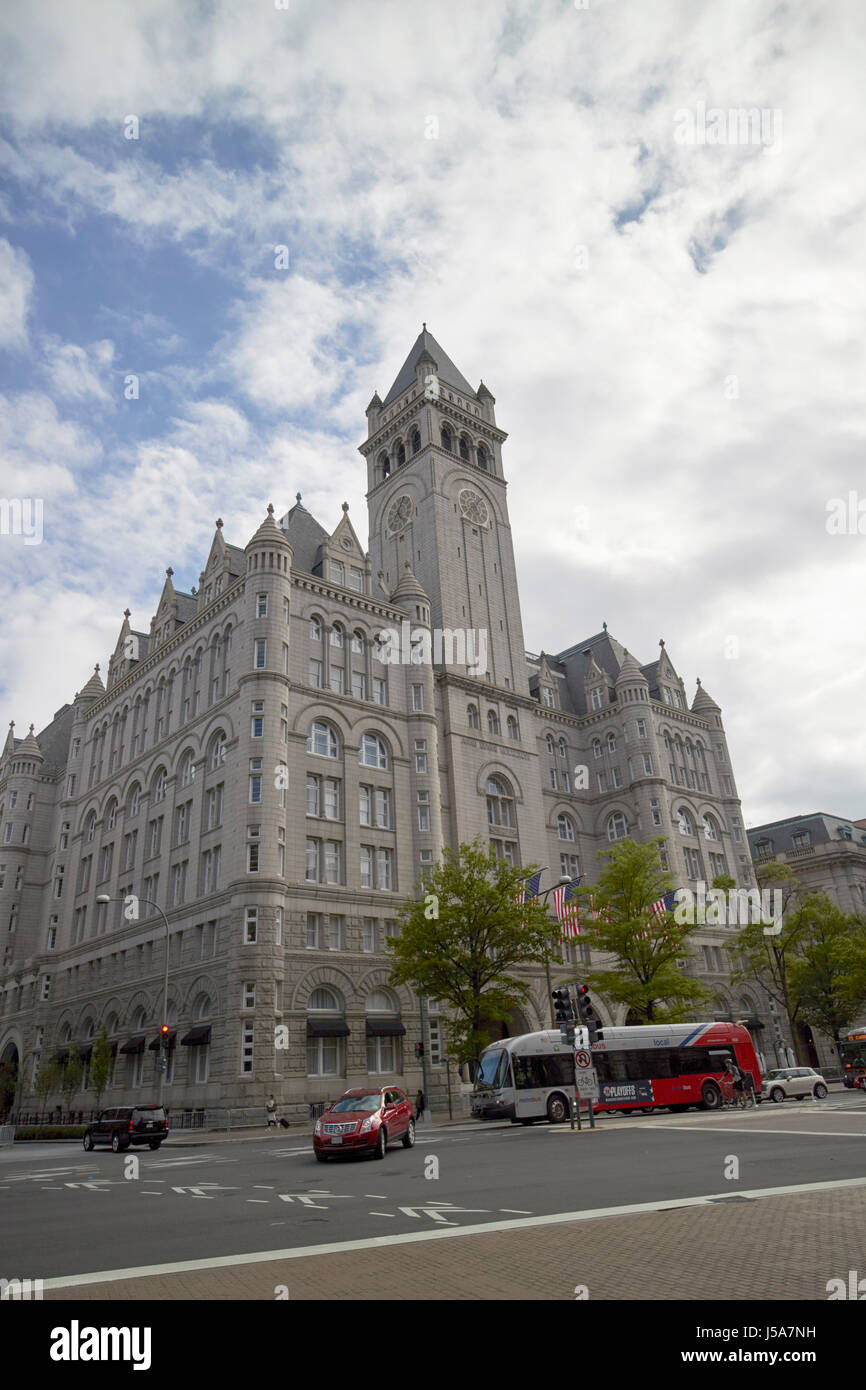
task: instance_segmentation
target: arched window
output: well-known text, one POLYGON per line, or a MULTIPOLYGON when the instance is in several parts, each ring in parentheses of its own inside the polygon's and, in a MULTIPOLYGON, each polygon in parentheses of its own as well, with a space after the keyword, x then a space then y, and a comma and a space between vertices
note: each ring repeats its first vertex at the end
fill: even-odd
POLYGON ((195 764, 191 750, 185 754, 182 760, 180 768, 180 783, 182 787, 186 787, 192 784, 195 778, 195 764))
POLYGON ((352 654, 364 655, 365 649, 365 638, 363 633, 357 630, 352 634, 351 645, 352 654))
POLYGON ((552 735, 549 732, 546 736, 546 742, 547 750, 550 756, 554 756, 555 752, 555 741, 552 735))
POLYGON ((388 992, 384 990, 375 990, 368 995, 364 1005, 366 1014, 383 1013, 393 1015, 399 1013, 399 1005, 395 998, 388 992))
POLYGON ((155 774, 152 785, 152 801, 155 803, 161 802, 165 798, 167 790, 167 774, 165 768, 160 768, 155 774))
POLYGON ((477 707, 473 704, 470 704, 467 709, 468 723, 470 728, 475 729, 480 729, 480 724, 479 715, 477 707))
POLYGON ((625 817, 622 813, 618 812, 609 817, 607 823, 607 837, 610 842, 615 842, 626 837, 628 830, 627 823, 625 817))
POLYGON ((453 452, 453 438, 450 428, 446 426, 442 426, 440 434, 442 448, 449 452, 453 452))
POLYGON ((139 784, 135 783, 131 789, 129 794, 127 815, 131 818, 135 817, 139 813, 140 807, 141 789, 139 784))
POLYGON ((391 469, 390 460, 386 451, 379 455, 379 463, 382 480, 383 479, 387 478, 390 474, 391 469))
POLYGON ((600 740, 597 738, 592 739, 592 747, 594 758, 599 759, 602 755, 602 748, 600 740))
POLYGON ((335 623, 331 629, 330 640, 330 645, 335 648, 342 649, 345 644, 345 635, 343 627, 340 623, 335 623))
POLYGON ((206 1020, 212 1016, 212 1001, 210 996, 204 994, 199 999, 196 1013, 196 1017, 198 1021, 206 1020))
POLYGON ((335 1014, 341 1012, 341 1005, 335 993, 326 987, 318 987, 311 992, 306 1009, 310 1012, 321 1012, 335 1014))
POLYGON ((105 819, 106 829, 111 832, 116 828, 117 816, 117 801, 113 798, 109 801, 105 819))
POLYGON ((312 616, 309 621, 310 636, 310 640, 318 642, 322 640, 322 624, 321 619, 317 616, 312 616))
POLYGON ((402 1070, 400 1062, 400 1038, 405 1030, 399 1019, 399 1004, 386 990, 378 990, 370 993, 365 1001, 367 1058, 367 1072, 372 1075, 393 1074, 402 1070))
POLYGON ((383 741, 374 735, 365 733, 361 738, 359 745, 359 765, 367 766, 384 770, 388 768, 388 751, 383 741))
POLYGON ((484 444, 478 444, 476 453, 477 461, 479 467, 486 470, 488 469, 488 456, 484 444))
POLYGON ((686 836, 693 836, 695 832, 694 824, 689 813, 686 809, 681 807, 676 812, 679 830, 680 834, 686 836))
POLYGON ((713 816, 709 814, 705 814, 702 819, 705 840, 718 841, 720 837, 718 824, 713 816))
POLYGON ((213 735, 209 744, 208 766, 211 771, 217 770, 225 764, 227 747, 224 731, 220 730, 213 735))
POLYGON ((95 812, 91 812, 87 819, 85 831, 86 839, 88 842, 92 842, 95 834, 96 818, 95 812))
POLYGON ((339 754, 339 745, 337 736, 333 728, 322 721, 314 721, 309 728, 307 738, 307 752, 321 757, 337 758, 339 754))
POLYGON ((509 739, 518 740, 519 738, 519 729, 517 720, 515 716, 509 715, 507 719, 507 731, 509 739))
POLYGON ((412 431, 411 438, 411 446, 413 454, 419 452, 421 445, 421 437, 420 432, 417 428, 412 431))
POLYGON ((398 441, 396 448, 396 458, 397 466, 399 467, 404 465, 406 461, 406 454, 405 447, 402 441, 398 441))
POLYGON ((499 716, 495 710, 489 709, 487 716, 488 732, 492 734, 498 734, 501 732, 500 727, 499 716))
POLYGON ((560 737, 558 745, 559 756, 563 759, 567 757, 567 750, 564 738, 560 737))
POLYGON ((459 455, 462 460, 469 461, 470 457, 470 450, 468 441, 464 435, 461 435, 459 441, 459 455))
POLYGON ((616 751, 616 736, 610 731, 607 736, 607 746, 608 752, 613 753, 616 751))
POLYGON ((486 781, 486 795, 488 824, 492 826, 500 826, 510 828, 516 828, 516 820, 513 795, 510 787, 503 777, 493 776, 486 781))
POLYGON ((558 833, 558 839, 574 843, 575 837, 575 833, 574 824, 570 817, 564 814, 560 814, 557 821, 558 833))

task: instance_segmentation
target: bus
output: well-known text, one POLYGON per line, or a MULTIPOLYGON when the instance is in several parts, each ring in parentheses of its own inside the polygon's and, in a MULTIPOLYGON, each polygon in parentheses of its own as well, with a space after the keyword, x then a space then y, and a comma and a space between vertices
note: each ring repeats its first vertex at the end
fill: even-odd
MULTIPOLYGON (((761 1072, 749 1030, 740 1023, 716 1022, 603 1028, 591 1055, 598 1078, 600 1100, 593 1106, 597 1112, 670 1110, 683 1112, 693 1106, 714 1111, 722 1105, 721 1079, 726 1058, 730 1057, 741 1072, 746 1087, 760 1102, 761 1072)), ((481 1119, 505 1119, 526 1124, 543 1119, 555 1124, 567 1119, 574 1094, 573 1055, 556 1030, 495 1042, 482 1053, 471 1100, 471 1115, 481 1119)), ((576 1050, 588 1047, 586 1028, 576 1028, 576 1050)))
POLYGON ((866 1029, 845 1035, 847 1036, 839 1040, 838 1048, 843 1084, 846 1088, 852 1088, 856 1077, 862 1073, 866 1073, 866 1029))

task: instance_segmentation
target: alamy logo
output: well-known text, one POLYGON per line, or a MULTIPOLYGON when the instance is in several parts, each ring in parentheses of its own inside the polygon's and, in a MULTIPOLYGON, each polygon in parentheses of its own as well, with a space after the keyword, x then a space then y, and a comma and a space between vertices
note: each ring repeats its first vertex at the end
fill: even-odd
POLYGON ((728 891, 715 888, 707 889, 704 883, 698 882, 696 890, 678 888, 675 895, 674 919, 677 925, 715 925, 744 926, 754 923, 762 923, 765 935, 778 935, 782 929, 782 893, 780 889, 733 889, 728 891))
POLYGON ((56 1327, 52 1329, 49 1355, 53 1361, 120 1361, 133 1362, 133 1371, 148 1370, 151 1364, 151 1329, 147 1327, 80 1327, 78 1320, 72 1320, 69 1327, 56 1327))
POLYGON ((866 1301, 866 1278, 858 1278, 858 1271, 849 1270, 847 1285, 843 1279, 839 1278, 830 1279, 826 1285, 828 1296, 828 1301, 841 1300, 866 1301))
POLYGON ((11 1279, 1 1278, 0 1283, 0 1301, 27 1301, 32 1300, 39 1301, 43 1300, 43 1283, 42 1279, 16 1278, 11 1279))
POLYGON ((474 675, 485 674, 487 667, 487 629, 441 629, 413 628, 409 620, 403 620, 399 632, 394 628, 381 628, 375 638, 374 657, 384 665, 425 665, 466 666, 469 673, 474 675))
POLYGON ((0 498, 0 536, 21 536, 25 545, 35 545, 41 543, 43 536, 43 500, 30 498, 0 498))
POLYGON ((705 102, 698 101, 694 110, 680 108, 675 114, 674 139, 680 145, 756 145, 778 148, 781 144, 782 113, 780 109, 758 108, 707 108, 705 102))

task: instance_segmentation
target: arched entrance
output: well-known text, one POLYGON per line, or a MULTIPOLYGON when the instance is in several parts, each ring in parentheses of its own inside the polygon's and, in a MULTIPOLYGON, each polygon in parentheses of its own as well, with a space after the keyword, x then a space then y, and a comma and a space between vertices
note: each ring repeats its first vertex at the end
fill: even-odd
POLYGON ((14 1042, 8 1041, 0 1056, 0 1116, 8 1113, 12 1107, 18 1082, 19 1058, 18 1049, 14 1042))

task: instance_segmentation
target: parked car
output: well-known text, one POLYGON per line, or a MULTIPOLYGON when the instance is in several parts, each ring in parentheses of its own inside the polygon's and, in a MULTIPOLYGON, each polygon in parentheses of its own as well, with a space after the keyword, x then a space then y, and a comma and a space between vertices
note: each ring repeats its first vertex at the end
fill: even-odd
POLYGON ((164 1107, 160 1105, 136 1105, 138 1106, 112 1107, 102 1112, 97 1119, 88 1125, 83 1138, 83 1146, 86 1151, 91 1151, 98 1145, 109 1145, 115 1153, 133 1146, 146 1145, 156 1151, 168 1133, 168 1121, 164 1107))
POLYGON ((813 1096, 818 1099, 826 1098, 828 1091, 824 1077, 814 1069, 802 1067, 787 1067, 770 1072, 762 1081, 762 1097, 778 1103, 790 1098, 800 1100, 807 1096, 813 1096))
POLYGON ((860 1072, 854 1076, 851 1084, 853 1088, 858 1088, 866 1092, 866 1072, 860 1072))
POLYGON ((395 1086, 379 1089, 361 1089, 348 1091, 316 1121, 313 1144, 316 1159, 321 1162, 343 1154, 371 1154, 378 1159, 384 1158, 388 1144, 400 1138, 405 1148, 411 1148, 415 1141, 415 1124, 412 1105, 406 1094, 395 1086))

